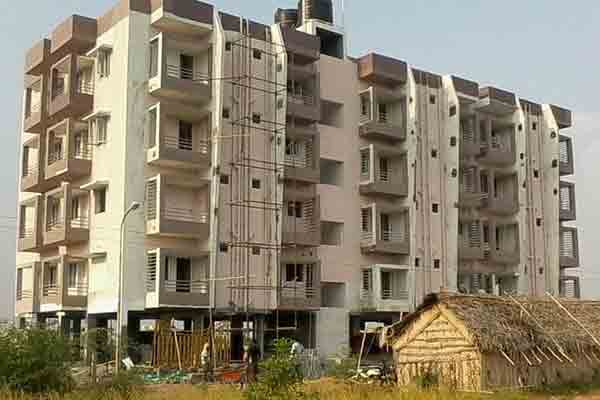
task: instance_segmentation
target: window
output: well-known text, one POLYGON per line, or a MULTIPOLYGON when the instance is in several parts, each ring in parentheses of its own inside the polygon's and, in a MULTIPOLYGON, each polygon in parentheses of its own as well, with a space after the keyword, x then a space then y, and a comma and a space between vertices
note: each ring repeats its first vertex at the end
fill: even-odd
POLYGON ((288 202, 288 216, 291 217, 302 218, 303 211, 302 210, 302 203, 300 202, 288 202))
POLYGON ((415 258, 415 266, 417 269, 420 265, 420 258, 416 257, 418 258, 415 258))
POLYGON ((342 223, 331 222, 321 221, 321 245, 332 246, 341 246, 342 242, 342 236, 344 224, 342 223))
POLYGON ((370 105, 369 96, 367 95, 362 95, 360 96, 361 108, 361 115, 365 117, 370 117, 370 105))
POLYGON ((436 96, 434 95, 430 95, 430 104, 436 104, 436 96))
POLYGON ((362 273, 362 290, 366 292, 370 292, 371 291, 371 287, 372 275, 371 270, 363 270, 362 273))
POLYGON ((252 118, 253 123, 256 124, 260 124, 261 122, 261 114, 259 113, 253 113, 252 118))
POLYGON ((97 71, 100 78, 108 77, 110 74, 110 67, 112 50, 104 48, 98 51, 97 62, 97 71))
POLYGON ((253 58, 259 60, 263 59, 262 58, 262 51, 259 49, 253 49, 253 58))
POLYGON ((225 50, 227 51, 231 51, 232 47, 232 43, 228 41, 229 42, 226 42, 225 46, 225 50))
POLYGON ((225 253, 229 252, 228 251, 228 247, 227 243, 223 242, 221 242, 219 246, 220 252, 225 253))
POLYGON ((178 145, 178 149, 182 150, 193 151, 193 124, 179 120, 178 145))
POLYGON ((456 136, 452 136, 450 139, 450 145, 451 147, 455 147, 457 144, 457 140, 456 136))
POLYGON ((68 288, 77 288, 78 285, 80 281, 79 270, 79 265, 75 263, 70 263, 68 266, 68 288))
POLYGON ((379 122, 386 123, 387 123, 389 119, 388 108, 386 104, 380 103, 378 106, 379 113, 378 118, 379 122))
POLYGON ((433 149, 432 148, 431 153, 432 158, 437 158, 438 153, 437 149, 433 149))
POLYGON ((440 259, 435 259, 434 262, 434 269, 440 269, 441 265, 441 263, 440 259))
POLYGON ((223 118, 226 119, 230 118, 230 112, 229 108, 223 108, 222 115, 223 118))
POLYGON ((80 206, 79 197, 73 197, 71 203, 71 219, 78 219, 80 216, 80 206))
POLYGON ((180 56, 180 73, 179 78, 185 80, 194 80, 194 57, 190 55, 182 54, 180 56))
POLYGON ((542 225, 542 220, 541 218, 537 218, 536 221, 536 225, 537 227, 541 227, 542 225))
POLYGON ((449 113, 450 117, 455 116, 457 112, 457 108, 456 105, 452 105, 449 110, 449 113))
POLYGON ((102 188, 94 190, 95 213, 98 214, 104 213, 106 210, 106 188, 102 188))
POLYGON ((286 264, 285 269, 285 282, 304 282, 304 264, 286 264))
POLYGON ((537 130, 537 122, 533 122, 532 125, 532 130, 537 130))
POLYGON ((261 183, 260 179, 252 179, 252 188, 255 189, 260 189, 261 187, 261 183))
POLYGON ((362 210, 361 208, 361 228, 362 232, 371 232, 371 214, 370 209, 363 208, 362 210))
POLYGON ((370 154, 368 150, 365 150, 361 151, 361 175, 365 175, 369 174, 370 170, 370 154))
POLYGON ((437 203, 433 203, 432 206, 432 212, 435 214, 439 213, 439 204, 437 203))
POLYGON ((252 254, 255 255, 260 255, 261 251, 260 252, 260 247, 258 247, 254 246, 253 248, 252 246, 252 254))
POLYGON ((21 268, 17 270, 16 279, 16 299, 17 301, 22 300, 23 292, 23 268, 22 270, 21 268))
POLYGON ((524 160, 525 155, 523 154, 525 153, 520 153, 520 159, 523 160, 524 160))
POLYGON ((539 170, 535 169, 534 172, 534 176, 535 178, 539 178, 539 170))
POLYGON ((99 116, 94 118, 90 122, 90 131, 93 138, 93 143, 97 145, 104 144, 107 142, 107 136, 108 124, 109 116, 99 116))
POLYGON ((157 38, 150 42, 150 67, 149 74, 150 78, 156 77, 158 75, 159 63, 159 39, 157 38))
POLYGON ((295 156, 297 156, 300 152, 300 142, 295 140, 287 139, 286 140, 286 155, 295 156))
POLYGON ((220 183, 225 185, 229 184, 229 175, 220 175, 220 183))
POLYGON ((518 131, 522 132, 521 131, 523 130, 523 126, 524 125, 520 124, 518 126, 518 131))

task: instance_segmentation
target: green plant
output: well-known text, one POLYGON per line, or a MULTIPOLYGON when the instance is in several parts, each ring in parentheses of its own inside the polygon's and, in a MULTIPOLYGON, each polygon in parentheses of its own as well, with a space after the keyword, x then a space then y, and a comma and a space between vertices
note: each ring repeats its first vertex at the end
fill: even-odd
POLYGON ((347 379, 351 377, 356 373, 356 369, 358 360, 355 356, 349 356, 351 357, 346 357, 329 360, 326 362, 326 366, 325 371, 326 376, 338 379, 347 379))
POLYGON ((89 388, 88 398, 92 400, 107 400, 112 399, 127 400, 131 400, 138 397, 143 391, 143 381, 140 375, 135 371, 124 371, 89 388))
POLYGON ((70 374, 69 363, 71 361, 72 349, 69 341, 56 332, 37 328, 23 329, 9 328, 0 332, 0 387, 5 387, 11 390, 27 392, 64 392, 70 390, 72 386, 72 379, 70 374))
POLYGON ((300 369, 296 361, 290 354, 293 341, 285 338, 275 340, 273 345, 274 349, 272 356, 260 364, 258 380, 250 385, 245 393, 246 400, 287 400, 304 399, 310 396, 302 388, 303 378, 300 369))

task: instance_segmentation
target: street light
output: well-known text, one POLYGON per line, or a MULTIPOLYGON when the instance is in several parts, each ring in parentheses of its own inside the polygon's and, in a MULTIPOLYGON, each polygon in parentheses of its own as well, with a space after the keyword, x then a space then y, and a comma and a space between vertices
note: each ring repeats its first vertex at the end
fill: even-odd
POLYGON ((119 373, 120 369, 122 347, 123 321, 122 299, 123 295, 123 280, 124 276, 123 269, 123 246, 125 231, 126 218, 134 211, 141 207, 141 203, 134 201, 126 211, 121 221, 120 230, 120 242, 119 265, 118 293, 117 314, 117 324, 116 347, 116 355, 115 359, 116 367, 116 372, 119 373))

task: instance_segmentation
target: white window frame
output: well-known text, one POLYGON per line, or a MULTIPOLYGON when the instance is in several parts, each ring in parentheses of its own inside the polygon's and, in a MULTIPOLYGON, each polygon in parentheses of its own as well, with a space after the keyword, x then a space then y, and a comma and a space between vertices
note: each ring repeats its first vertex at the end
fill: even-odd
POLYGON ((102 115, 90 119, 89 124, 89 129, 92 140, 91 140, 94 145, 102 145, 107 143, 108 139, 108 129, 110 117, 109 115, 102 115))

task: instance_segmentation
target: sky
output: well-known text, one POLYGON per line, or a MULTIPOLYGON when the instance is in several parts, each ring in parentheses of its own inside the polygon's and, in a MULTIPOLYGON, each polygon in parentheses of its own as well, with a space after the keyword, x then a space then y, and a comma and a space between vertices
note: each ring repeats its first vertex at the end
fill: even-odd
MULTIPOLYGON (((570 131, 574 136, 577 208, 584 297, 600 297, 600 263, 600 247, 593 238, 600 235, 600 185, 598 181, 600 165, 600 126, 600 23, 600 2, 596 0, 505 0, 501 1, 463 0, 345 0, 345 24, 349 39, 350 55, 357 56, 373 51, 401 59, 416 67, 442 74, 453 74, 516 92, 519 96, 541 103, 552 103, 574 110, 575 125, 570 131)), ((11 318, 13 312, 17 194, 18 141, 21 131, 21 111, 24 54, 35 42, 51 32, 56 25, 72 14, 96 17, 110 8, 118 0, 21 0, 0 6, 0 47, 3 51, 0 74, 4 79, 0 93, 0 129, 6 140, 0 147, 0 217, 0 258, 5 262, 0 268, 0 318, 11 318)), ((270 24, 275 8, 296 6, 297 0, 213 0, 209 1, 220 9, 270 24)))

